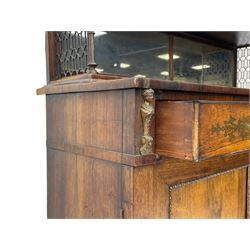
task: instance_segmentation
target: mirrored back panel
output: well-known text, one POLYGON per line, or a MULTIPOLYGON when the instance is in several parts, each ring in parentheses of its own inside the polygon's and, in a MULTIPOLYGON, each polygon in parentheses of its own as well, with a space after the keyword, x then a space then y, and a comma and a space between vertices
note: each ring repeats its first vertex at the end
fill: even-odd
POLYGON ((182 37, 178 35, 167 32, 95 32, 94 38, 90 39, 94 32, 48 32, 55 34, 50 35, 52 42, 49 48, 54 46, 55 64, 55 78, 53 80, 78 74, 96 72, 100 74, 109 74, 125 76, 129 76, 142 75, 150 78, 166 80, 175 80, 193 83, 215 85, 234 86, 236 77, 236 50, 215 46, 208 43, 182 37))
POLYGON ((174 60, 174 79, 184 81, 195 83, 214 85, 212 84, 220 85, 233 86, 234 64, 234 51, 217 47, 210 45, 193 41, 178 37, 174 37, 174 54, 178 55, 178 59, 174 60))
POLYGON ((123 75, 145 75, 146 77, 160 79, 168 79, 169 71, 168 73, 169 49, 169 39, 167 35, 161 33, 151 32, 107 32, 99 34, 98 31, 95 35, 95 44, 96 60, 98 67, 96 68, 97 72, 102 72, 123 75))

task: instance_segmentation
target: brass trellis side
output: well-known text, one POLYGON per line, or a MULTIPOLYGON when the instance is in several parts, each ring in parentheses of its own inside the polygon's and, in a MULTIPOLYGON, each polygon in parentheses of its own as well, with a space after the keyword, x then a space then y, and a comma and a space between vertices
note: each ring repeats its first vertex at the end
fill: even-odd
POLYGON ((82 74, 86 72, 89 73, 97 73, 95 69, 97 65, 95 61, 94 35, 95 33, 91 31, 86 32, 80 31, 81 32, 74 31, 76 32, 70 31, 61 31, 59 32, 55 32, 55 52, 56 64, 55 62, 56 70, 56 79, 61 79, 59 78, 75 75, 82 74))
POLYGON ((141 139, 141 143, 140 154, 143 155, 153 153, 153 139, 151 135, 150 134, 152 118, 155 112, 154 107, 152 104, 152 103, 154 99, 154 90, 152 89, 146 89, 142 94, 142 95, 144 102, 141 107, 140 110, 142 119, 143 129, 143 135, 141 139))

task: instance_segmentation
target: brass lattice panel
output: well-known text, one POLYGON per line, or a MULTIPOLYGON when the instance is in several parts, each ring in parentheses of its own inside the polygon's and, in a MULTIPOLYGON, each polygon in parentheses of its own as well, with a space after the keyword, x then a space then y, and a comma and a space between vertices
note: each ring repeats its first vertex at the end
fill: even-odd
POLYGON ((87 67, 87 49, 86 32, 80 31, 82 32, 63 31, 65 32, 55 32, 56 57, 56 77, 58 78, 80 74, 85 72, 87 67))
POLYGON ((237 51, 237 86, 239 87, 246 88, 250 88, 250 47, 242 47, 244 48, 239 48, 237 51))

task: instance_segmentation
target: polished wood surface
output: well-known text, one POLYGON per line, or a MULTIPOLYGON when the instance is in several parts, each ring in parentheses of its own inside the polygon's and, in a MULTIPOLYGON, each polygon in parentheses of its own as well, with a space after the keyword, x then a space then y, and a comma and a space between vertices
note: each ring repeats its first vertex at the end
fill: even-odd
MULTIPOLYGON (((243 168, 244 169, 249 165, 249 152, 228 156, 220 157, 216 157, 199 162, 195 162, 173 158, 162 159, 155 164, 134 169, 133 173, 134 179, 134 195, 133 218, 173 218, 171 214, 171 206, 172 192, 173 188, 187 185, 221 175, 223 176, 237 169, 243 168)), ((238 186, 233 186, 234 194, 235 196, 240 191, 242 195, 245 198, 240 206, 246 208, 246 197, 242 191, 246 190, 246 177, 243 181, 239 180, 238 186)), ((231 211, 224 210, 224 216, 228 218, 235 218, 231 211)), ((211 207, 207 207, 205 212, 211 214, 210 218, 215 218, 214 212, 211 207)), ((192 210, 188 210, 189 206, 185 206, 182 211, 188 213, 183 218, 189 218, 188 214, 192 214, 192 210)), ((220 193, 220 198, 211 190, 210 194, 212 199, 220 199, 223 193, 220 193)), ((218 185, 224 186, 223 177, 222 180, 218 178, 218 185)), ((194 193, 189 197, 195 199, 196 194, 194 189, 194 193)), ((199 214, 194 214, 192 218, 199 218, 199 214)), ((179 209, 183 209, 181 205, 179 209)), ((242 214, 238 217, 241 218, 242 214)))
POLYGON ((157 170, 162 178, 163 178, 166 184, 170 186, 195 180, 212 175, 231 170, 235 168, 238 168, 242 166, 248 166, 249 162, 249 152, 242 153, 234 154, 228 156, 216 157, 200 161, 201 162, 195 162, 187 160, 182 160, 174 158, 164 158, 157 162, 157 170))
POLYGON ((47 133, 47 148, 48 218, 202 218, 241 218, 246 217, 247 205, 247 186, 248 176, 246 169, 249 164, 249 154, 247 150, 238 152, 239 145, 233 147, 231 152, 227 154, 209 155, 197 162, 180 157, 184 155, 191 155, 194 148, 192 131, 195 121, 199 122, 200 136, 204 137, 202 153, 210 152, 210 148, 216 146, 224 146, 221 134, 213 134, 214 143, 205 149, 208 134, 205 129, 202 133, 202 126, 212 125, 208 106, 213 107, 216 123, 220 116, 219 125, 231 116, 239 117, 247 112, 247 104, 243 105, 239 102, 248 100, 249 94, 248 90, 221 87, 192 85, 167 81, 156 81, 141 77, 126 78, 107 76, 85 75, 73 77, 65 82, 57 81, 49 84, 43 90, 46 95, 47 133), (153 139, 153 154, 140 155, 141 140, 143 133, 143 122, 140 111, 144 101, 142 93, 151 87, 155 94, 155 116, 151 120, 150 134, 153 139), (163 146, 170 142, 175 146, 176 155, 166 157, 163 153, 157 151, 160 140, 163 146), (199 119, 195 119, 193 104, 199 102, 199 119), (158 132, 172 124, 173 128, 169 129, 167 138, 158 132), (216 103, 221 102, 233 102, 228 106, 218 107, 216 103), (176 134, 183 139, 177 140, 173 139, 176 134), (215 104, 205 104, 209 100, 215 104), (200 194, 203 198, 198 200, 200 194), (181 103, 186 105, 176 105, 181 103))
POLYGON ((194 142, 193 134, 194 118, 194 108, 192 103, 184 102, 174 102, 163 101, 159 102, 156 102, 156 140, 156 151, 159 155, 163 155, 171 157, 194 160, 193 144, 194 142))
MULTIPOLYGON (((216 94, 233 95, 230 97, 239 95, 244 96, 249 96, 249 90, 242 88, 229 87, 214 85, 203 85, 177 81, 151 79, 140 76, 130 77, 126 77, 107 75, 83 74, 85 75, 81 75, 64 78, 56 81, 51 81, 49 85, 44 86, 45 94, 68 93, 72 93, 94 91, 114 90, 123 89, 138 89, 151 88, 155 90, 167 91, 181 91, 185 93, 187 92, 211 94, 211 93, 216 94)), ((224 96, 219 96, 222 98, 224 96)))
POLYGON ((139 144, 142 127, 135 122, 140 118, 140 113, 135 115, 135 108, 137 100, 134 89, 130 89, 125 91, 106 91, 74 94, 54 95, 47 95, 46 101, 47 105, 47 127, 48 167, 48 218, 116 218, 132 216, 131 206, 133 205, 131 185, 133 185, 133 180, 129 180, 133 174, 132 166, 137 166, 148 165, 148 162, 155 162, 156 158, 155 155, 149 155, 143 156, 139 155, 139 144), (139 135, 134 135, 137 130, 139 135))
POLYGON ((168 210, 169 196, 168 187, 164 181, 161 177, 156 169, 156 166, 152 165, 151 166, 143 167, 134 169, 133 177, 133 186, 134 184, 133 193, 134 197, 133 198, 133 218, 168 218, 168 210))
POLYGON ((246 214, 246 168, 237 170, 203 179, 199 179, 198 181, 187 183, 184 185, 175 186, 170 189, 170 197, 171 195, 170 204, 170 218, 245 218, 246 214))
POLYGON ((119 177, 121 169, 120 165, 113 163, 86 157, 76 155, 61 151, 48 149, 48 180, 48 218, 119 218, 121 202, 120 185, 119 177))
POLYGON ((239 152, 240 151, 248 151, 250 147, 250 115, 249 102, 201 102, 199 106, 199 155, 202 159, 211 157, 216 156, 239 152))

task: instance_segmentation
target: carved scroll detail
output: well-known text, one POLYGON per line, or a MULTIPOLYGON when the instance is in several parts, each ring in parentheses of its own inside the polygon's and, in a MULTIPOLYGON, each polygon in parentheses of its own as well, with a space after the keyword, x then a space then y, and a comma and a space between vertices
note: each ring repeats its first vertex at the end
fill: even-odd
POLYGON ((151 124, 152 118, 155 112, 154 107, 152 104, 152 102, 154 99, 154 90, 152 89, 148 89, 144 91, 142 95, 144 100, 144 102, 141 107, 140 111, 141 111, 142 122, 143 126, 143 135, 141 139, 141 143, 142 145, 140 149, 140 154, 143 155, 153 153, 153 148, 152 150, 153 143, 153 139, 151 135, 150 134, 151 124))

